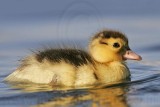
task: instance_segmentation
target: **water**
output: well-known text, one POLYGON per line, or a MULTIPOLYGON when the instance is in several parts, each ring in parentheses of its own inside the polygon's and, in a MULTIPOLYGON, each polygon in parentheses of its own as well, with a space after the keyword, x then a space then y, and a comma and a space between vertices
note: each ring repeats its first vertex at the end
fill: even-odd
POLYGON ((80 1, 69 0, 65 2, 55 1, 28 1, 18 2, 13 0, 9 5, 7 1, 1 1, 0 6, 1 7, 0 11, 1 15, 0 20, 1 23, 0 28, 0 90, 0 106, 7 107, 26 107, 30 106, 41 107, 107 107, 159 107, 160 105, 159 98, 160 100, 160 59, 159 55, 160 51, 160 30, 159 1, 144 0, 138 1, 139 0, 131 1, 124 0, 123 2, 113 1, 95 1, 87 0, 80 1), (76 44, 80 47, 87 49, 87 43, 91 35, 104 28, 116 29, 124 32, 128 36, 130 47, 143 57, 143 60, 139 62, 133 61, 127 61, 129 67, 131 72, 131 81, 122 83, 112 84, 106 84, 94 87, 77 89, 69 89, 62 87, 52 87, 47 85, 25 84, 7 84, 3 82, 3 79, 12 72, 18 66, 19 62, 18 60, 32 53, 31 51, 47 47, 53 47, 57 44, 76 44))

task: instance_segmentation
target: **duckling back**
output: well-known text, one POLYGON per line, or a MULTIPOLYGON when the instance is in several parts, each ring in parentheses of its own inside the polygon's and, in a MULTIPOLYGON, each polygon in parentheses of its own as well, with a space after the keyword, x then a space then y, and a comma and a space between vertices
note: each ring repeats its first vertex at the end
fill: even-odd
POLYGON ((74 49, 50 49, 43 51, 36 54, 36 58, 38 62, 39 61, 40 63, 44 61, 45 60, 47 60, 53 63, 61 63, 59 62, 63 61, 77 67, 85 64, 94 64, 93 60, 90 55, 86 52, 82 50, 74 49))

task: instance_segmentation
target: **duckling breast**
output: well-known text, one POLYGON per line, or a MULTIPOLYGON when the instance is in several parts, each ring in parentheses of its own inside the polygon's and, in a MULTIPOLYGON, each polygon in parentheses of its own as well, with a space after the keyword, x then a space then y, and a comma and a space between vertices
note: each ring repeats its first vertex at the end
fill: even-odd
POLYGON ((125 64, 125 63, 117 61, 113 61, 115 62, 110 62, 110 63, 106 65, 107 64, 97 64, 97 69, 96 73, 98 77, 100 82, 103 83, 117 82, 121 82, 120 81, 125 79, 129 77, 130 76, 130 72, 128 68, 125 64))

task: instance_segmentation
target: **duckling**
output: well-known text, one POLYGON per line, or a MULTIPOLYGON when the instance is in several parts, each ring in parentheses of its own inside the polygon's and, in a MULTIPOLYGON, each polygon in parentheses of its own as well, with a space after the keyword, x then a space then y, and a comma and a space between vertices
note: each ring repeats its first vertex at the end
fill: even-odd
POLYGON ((129 47, 128 42, 128 38, 122 33, 118 31, 110 30, 105 30, 98 33, 94 36, 91 39, 88 46, 89 52, 79 49, 49 49, 35 53, 25 58, 21 61, 21 65, 11 74, 7 77, 6 76, 5 81, 10 82, 21 82, 45 84, 50 84, 56 86, 56 85, 61 86, 84 86, 97 84, 106 83, 118 82, 127 78, 130 76, 130 72, 128 67, 126 65, 124 61, 128 59, 133 60, 139 60, 143 59, 137 54, 132 51, 129 47))

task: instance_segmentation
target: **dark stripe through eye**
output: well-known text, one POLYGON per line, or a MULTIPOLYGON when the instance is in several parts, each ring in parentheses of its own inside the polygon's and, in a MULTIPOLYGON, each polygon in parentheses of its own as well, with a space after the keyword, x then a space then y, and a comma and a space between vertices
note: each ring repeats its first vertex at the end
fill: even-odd
POLYGON ((119 43, 115 43, 114 42, 113 47, 118 48, 120 47, 120 44, 119 43))
POLYGON ((101 41, 100 40, 100 44, 104 44, 107 45, 109 44, 101 41))

